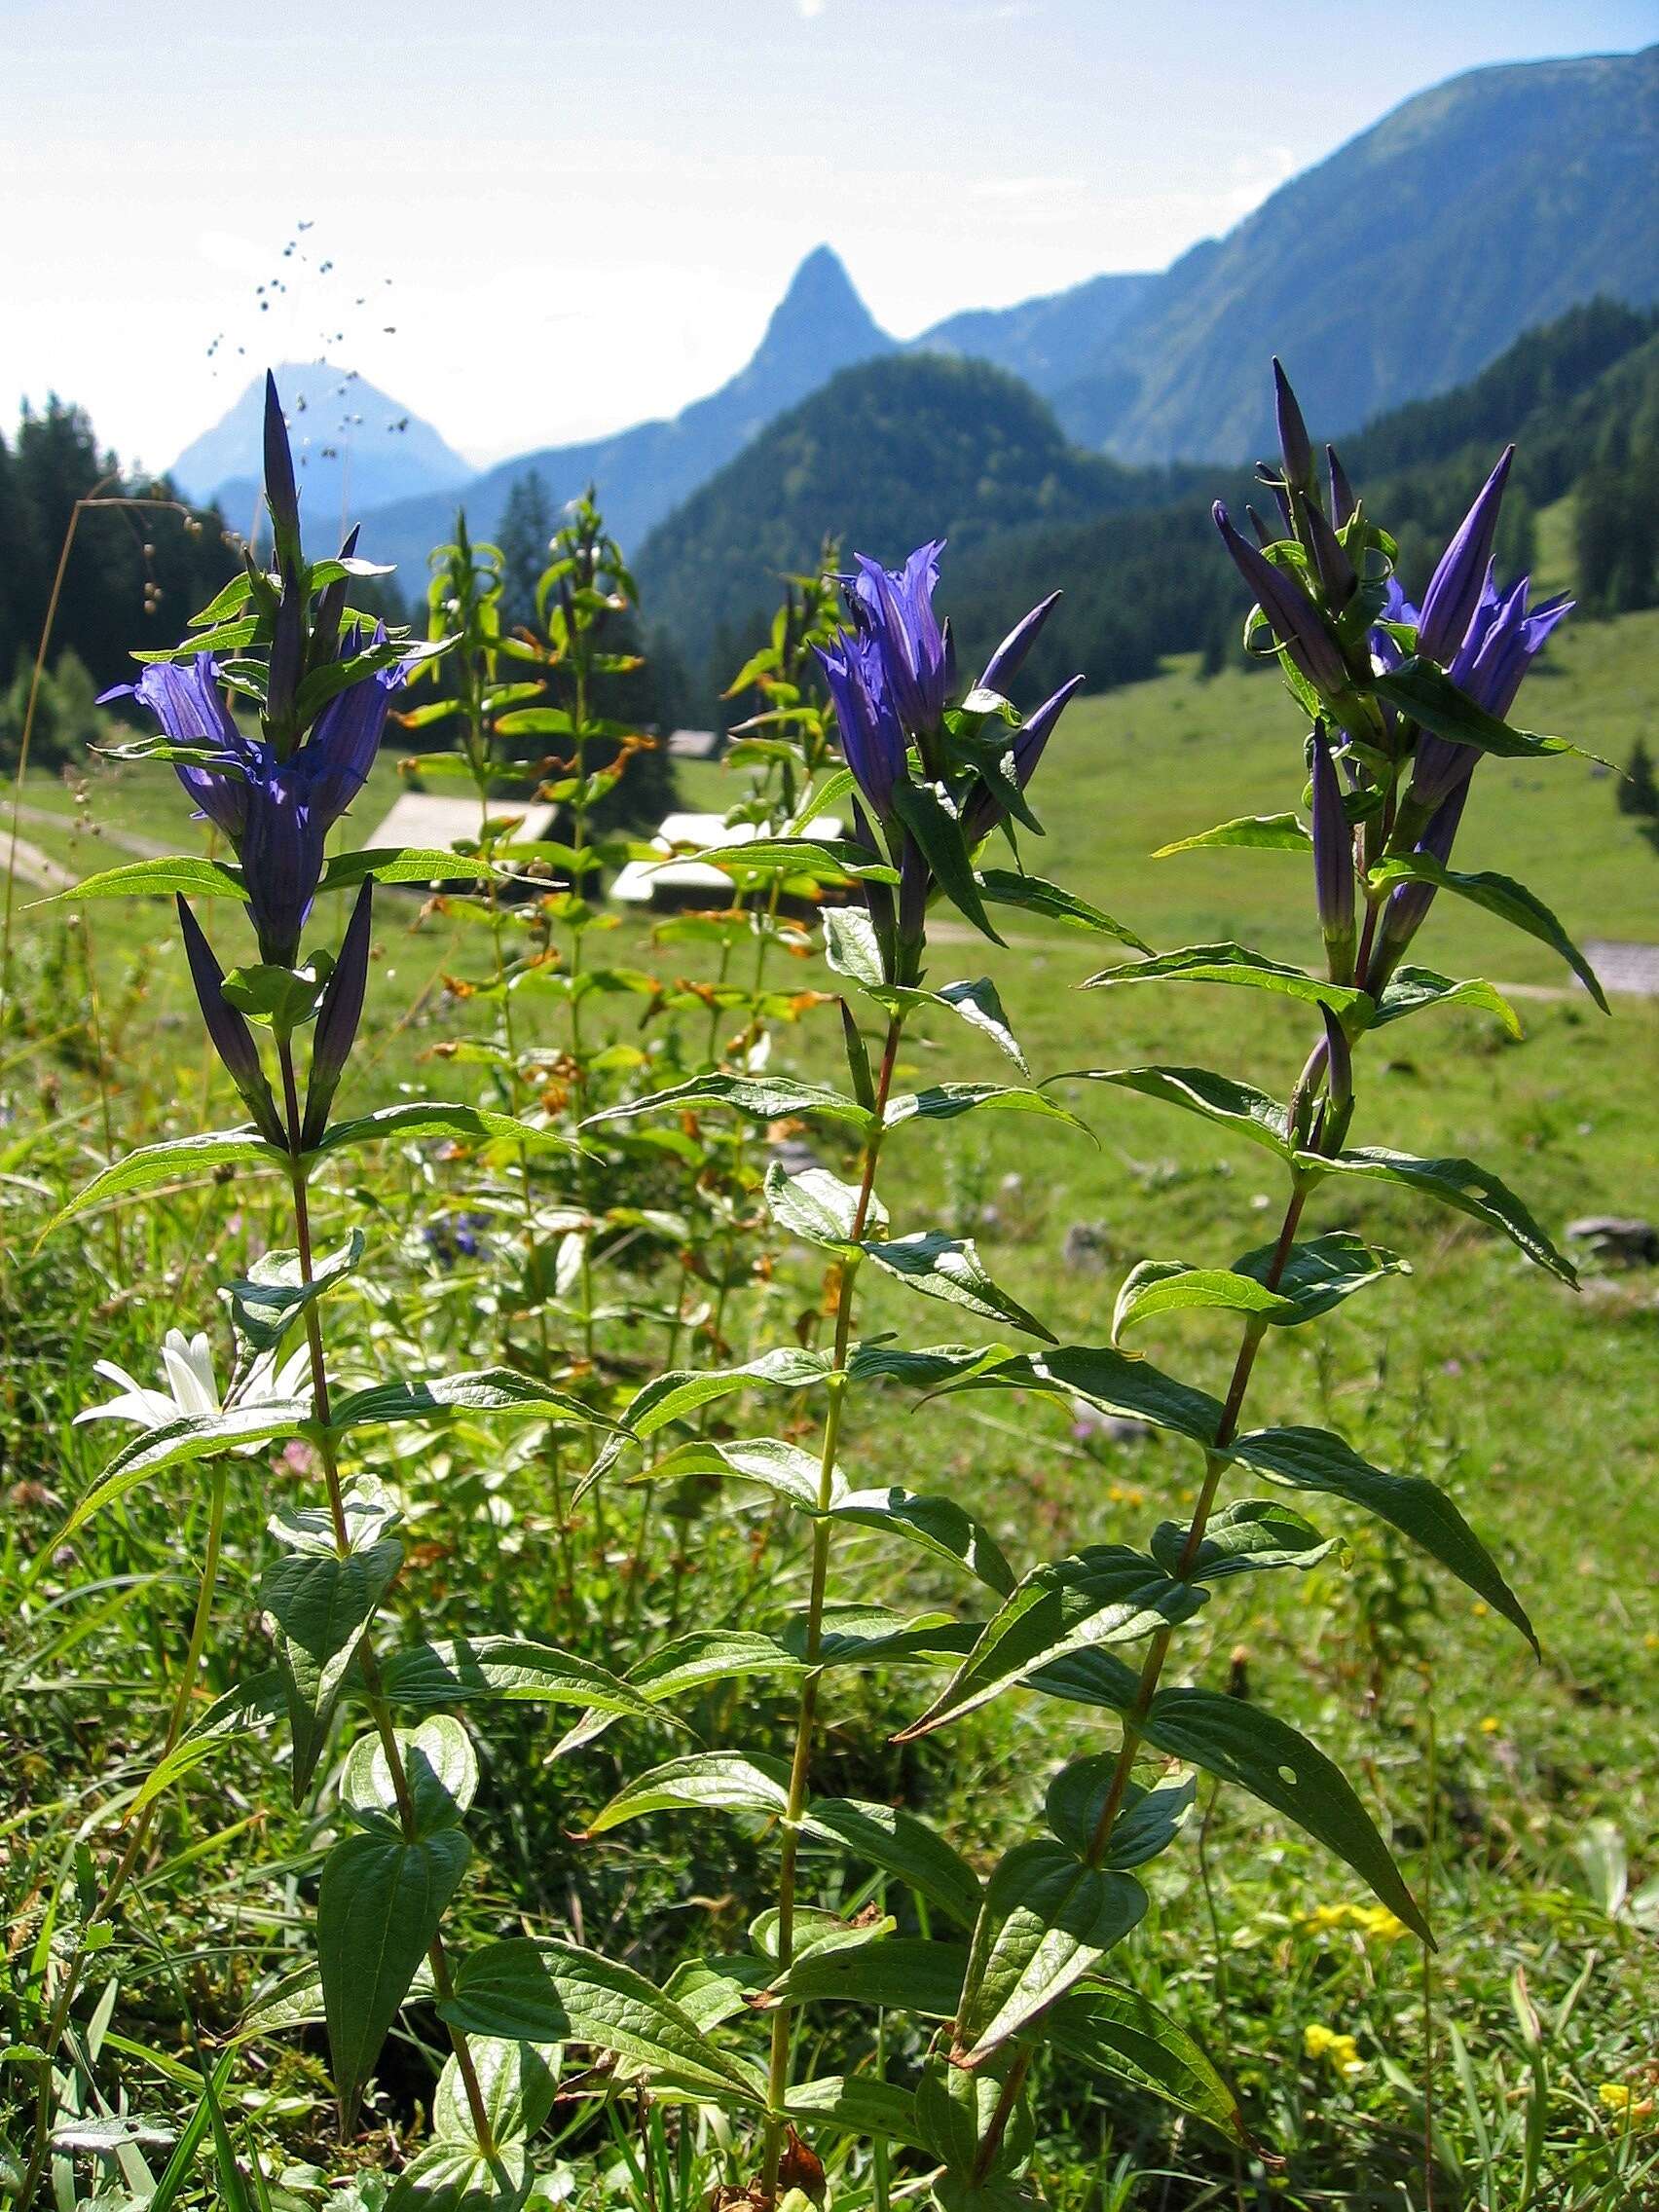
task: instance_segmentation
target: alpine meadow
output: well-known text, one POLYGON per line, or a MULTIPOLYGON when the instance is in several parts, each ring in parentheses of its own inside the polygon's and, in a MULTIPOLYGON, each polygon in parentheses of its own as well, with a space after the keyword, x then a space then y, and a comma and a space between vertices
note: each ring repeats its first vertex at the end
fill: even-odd
MULTIPOLYGON (((248 389, 160 476, 104 449, 85 409, 53 395, 0 443, 0 733, 7 865, 0 980, 0 2200, 21 2212, 1636 2212, 1659 2205, 1659 50, 1482 67, 1410 99, 1173 262, 888 335, 827 246, 808 254, 745 368, 675 416, 478 465, 379 384, 271 340, 248 389)), ((479 396, 528 294, 525 264, 472 332, 479 396)), ((300 222, 269 297, 334 269, 300 222)), ((597 277, 567 368, 611 344, 597 277)))

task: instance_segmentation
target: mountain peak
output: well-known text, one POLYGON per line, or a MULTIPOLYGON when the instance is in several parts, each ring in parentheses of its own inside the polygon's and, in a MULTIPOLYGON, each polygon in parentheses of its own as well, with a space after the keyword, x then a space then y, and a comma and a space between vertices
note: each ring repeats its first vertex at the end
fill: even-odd
POLYGON ((771 318, 751 367, 763 364, 770 368, 808 347, 821 364, 820 375, 892 349, 892 342, 870 315, 835 251, 827 242, 813 248, 799 264, 771 318))

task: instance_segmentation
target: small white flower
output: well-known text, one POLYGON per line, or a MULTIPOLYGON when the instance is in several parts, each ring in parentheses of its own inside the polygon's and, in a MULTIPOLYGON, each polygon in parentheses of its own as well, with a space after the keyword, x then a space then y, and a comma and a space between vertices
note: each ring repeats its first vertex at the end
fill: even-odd
MULTIPOLYGON (((98 1419, 126 1420, 147 1429, 161 1428, 184 1418, 203 1418, 219 1413, 222 1402, 214 1369, 210 1340, 204 1331, 188 1339, 181 1330, 168 1330, 161 1350, 162 1388, 145 1386, 118 1364, 104 1359, 94 1363, 94 1372, 120 1385, 122 1394, 100 1406, 85 1408, 74 1417, 76 1424, 98 1419)), ((304 1346, 278 1367, 269 1354, 254 1366, 237 1399, 239 1406, 307 1395, 308 1353, 304 1346)))

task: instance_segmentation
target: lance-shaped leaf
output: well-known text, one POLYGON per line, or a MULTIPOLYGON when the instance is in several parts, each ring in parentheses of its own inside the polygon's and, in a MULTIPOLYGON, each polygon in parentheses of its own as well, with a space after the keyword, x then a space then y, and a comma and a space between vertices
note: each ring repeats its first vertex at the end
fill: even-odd
POLYGON ((1029 2062, 1007 2046, 970 2072, 949 2063, 940 2051, 928 2053, 915 2092, 916 2112, 948 2174, 938 2199, 952 2212, 965 2212, 969 2205, 989 2212, 994 2203, 1010 2210, 1003 2185, 1029 2165, 1035 2140, 1035 2124, 1029 2101, 1014 2081, 1009 2105, 1011 2072, 1017 2064, 1023 2076, 1029 2062), (1000 2130, 983 2175, 977 2170, 994 2123, 1000 2130))
POLYGON ((1261 1284, 1277 1264, 1276 1294, 1293 1309, 1288 1315, 1272 1310, 1268 1317, 1272 1325, 1297 1325, 1324 1314, 1353 1293, 1391 1274, 1412 1272, 1410 1265, 1389 1250, 1371 1246, 1350 1232, 1337 1231, 1293 1245, 1287 1257, 1279 1261, 1277 1244, 1258 1247, 1235 1262, 1236 1272, 1261 1284))
POLYGON ((408 2161, 385 2199, 385 2212, 519 2212, 529 2196, 535 2179, 525 2137, 498 2137, 488 2157, 473 2138, 439 2134, 422 2146, 408 2161))
POLYGON ((66 1523, 59 1541, 70 1539, 92 1516, 152 1476, 168 1467, 213 1457, 303 1432, 312 1416, 309 1400, 262 1401, 211 1415, 183 1416, 157 1428, 138 1432, 120 1448, 66 1523))
POLYGON ((1218 1400, 1163 1373, 1149 1361, 1130 1357, 1108 1346, 1064 1346, 1040 1355, 1018 1355, 986 1365, 965 1362, 960 1373, 938 1385, 939 1394, 993 1388, 1032 1389, 1065 1404, 1078 1397, 1106 1414, 1146 1421, 1185 1437, 1208 1450, 1219 1432, 1222 1409, 1218 1400))
POLYGON ((1550 908, 1521 883, 1493 871, 1465 872, 1449 868, 1426 850, 1388 858, 1373 870, 1370 879, 1376 889, 1386 889, 1403 882, 1421 883, 1461 896, 1551 948, 1577 977, 1603 1013, 1610 1013, 1602 985, 1588 962, 1550 908))
MULTIPOLYGON (((557 2093, 558 2048, 479 2036, 469 2040, 469 2055, 492 2134, 498 2145, 535 2134, 550 2116, 557 2093)), ((457 2143, 476 2142, 472 2110, 457 2057, 453 2053, 446 2062, 433 2094, 431 2116, 433 2131, 441 2140, 457 2143)))
POLYGON ((914 1093, 899 1093, 889 1098, 884 1124, 888 1128, 911 1120, 949 1120, 979 1111, 1005 1111, 1033 1113, 1059 1120, 1092 1137, 1092 1133, 1077 1116, 1037 1088, 948 1081, 914 1093))
POLYGON ((937 2148, 918 2119, 913 2092, 866 2074, 823 2076, 788 2088, 783 2109, 791 2119, 815 2128, 826 2127, 866 2139, 873 2137, 905 2145, 938 2157, 937 2148))
POLYGON ((1237 818, 1157 849, 1151 857, 1160 859, 1192 850, 1221 848, 1286 851, 1305 855, 1311 852, 1311 833, 1292 812, 1273 815, 1237 818))
POLYGON ((1289 1322, 1300 1317, 1293 1300, 1272 1291, 1248 1275, 1226 1270, 1196 1268, 1185 1262, 1145 1260, 1136 1264, 1120 1287, 1112 1318, 1112 1340, 1118 1344, 1129 1329, 1164 1313, 1187 1310, 1231 1310, 1272 1321, 1289 1322))
POLYGON ((1518 1039, 1524 1034, 1520 1019, 1506 999, 1493 984, 1478 978, 1451 979, 1423 968, 1406 965, 1397 968, 1386 982, 1370 1026, 1379 1027, 1433 1006, 1463 1005, 1493 1014, 1510 1035, 1518 1039))
POLYGON ((893 786, 892 802, 895 813, 914 839, 941 890, 962 914, 995 944, 1004 942, 987 916, 980 888, 972 865, 960 818, 945 802, 937 787, 901 780, 893 786))
MULTIPOLYGON (((1244 1499, 1213 1511, 1185 1574, 1187 1579, 1214 1583, 1240 1573, 1289 1567, 1307 1570, 1335 1550, 1338 1539, 1328 1539, 1301 1515, 1276 1500, 1244 1499)), ((1180 1574, 1190 1525, 1166 1520, 1155 1529, 1149 1546, 1154 1557, 1173 1574, 1180 1574)))
MULTIPOLYGON (((820 1626, 817 1665, 827 1668, 961 1658, 973 1647, 982 1624, 937 1610, 912 1615, 887 1606, 832 1601, 826 1604, 820 1626)), ((805 1615, 797 1610, 785 1624, 782 1641, 798 1658, 803 1658, 808 1638, 805 1615)))
POLYGON ((644 1385, 624 1409, 614 1434, 609 1438, 576 1489, 572 1502, 576 1502, 617 1462, 628 1440, 645 1441, 673 1421, 683 1419, 710 1403, 755 1385, 793 1389, 806 1388, 824 1381, 833 1369, 828 1351, 783 1345, 738 1367, 713 1371, 676 1370, 659 1375, 644 1385))
MULTIPOLYGON (((792 1175, 777 1161, 768 1165, 762 1190, 770 1213, 785 1231, 818 1247, 844 1256, 852 1252, 860 1208, 861 1191, 823 1168, 810 1168, 792 1175)), ((879 1233, 887 1227, 887 1212, 878 1199, 865 1198, 866 1226, 879 1233)))
POLYGON ((991 1320, 1005 1322, 1052 1344, 1052 1333, 995 1283, 982 1266, 973 1239, 954 1237, 941 1231, 918 1232, 897 1239, 864 1239, 861 1248, 876 1265, 923 1295, 954 1304, 991 1320))
POLYGON ((395 1652, 382 1664, 383 1686, 391 1704, 420 1710, 494 1700, 581 1706, 645 1718, 659 1717, 658 1709, 638 1690, 599 1664, 528 1639, 491 1635, 473 1640, 458 1639, 420 1644, 395 1652))
POLYGON ((658 1766, 629 1782, 587 1823, 583 1836, 590 1838, 635 1819, 662 1810, 715 1810, 782 1818, 788 1803, 788 1767, 782 1762, 763 1755, 750 1756, 734 1752, 713 1751, 690 1754, 658 1766))
POLYGON ((220 1292, 230 1307, 234 1326, 249 1351, 256 1355, 274 1351, 306 1309, 356 1270, 367 1247, 363 1232, 353 1228, 343 1246, 315 1261, 308 1284, 297 1250, 268 1250, 251 1264, 247 1277, 233 1281, 220 1292))
POLYGON ((363 1635, 403 1561, 402 1545, 387 1538, 343 1558, 313 1552, 294 1552, 268 1565, 259 1583, 259 1604, 276 1624, 276 1650, 284 1684, 293 1742, 292 1788, 294 1804, 301 1804, 324 1744, 329 1721, 363 1635))
POLYGON ((287 1167, 287 1156, 249 1128, 204 1133, 138 1148, 100 1172, 55 1215, 41 1234, 42 1241, 72 1219, 110 1199, 150 1191, 169 1182, 227 1167, 241 1173, 261 1167, 287 1167))
POLYGON ((1572 1288, 1577 1288, 1577 1272, 1559 1251, 1520 1198, 1499 1178, 1477 1163, 1461 1157, 1420 1158, 1379 1147, 1347 1148, 1329 1156, 1299 1155, 1297 1163, 1306 1170, 1360 1176, 1381 1180, 1430 1196, 1509 1237, 1528 1257, 1572 1288))
MULTIPOLYGON (((821 1468, 818 1456, 783 1440, 759 1438, 726 1440, 701 1439, 677 1447, 635 1479, 643 1483, 701 1475, 732 1476, 765 1489, 794 1508, 813 1513, 821 1512, 821 1468)), ((831 1470, 831 1498, 840 1482, 831 1470)))
MULTIPOLYGON (((724 1681, 761 1674, 796 1679, 809 1671, 800 1656, 776 1636, 756 1630, 692 1629, 631 1667, 625 1681, 655 1707, 724 1681)), ((596 1708, 583 1715, 555 1745, 552 1756, 561 1756, 598 1738, 619 1715, 596 1708)))
MULTIPOLYGON (((413 1820, 413 1841, 459 1825, 475 1794, 478 1781, 478 1760, 464 1726, 454 1714, 431 1715, 415 1728, 392 1731, 413 1820)), ((340 1802, 363 1827, 383 1833, 403 1834, 402 1807, 384 1740, 377 1729, 365 1735, 351 1747, 343 1765, 339 1786, 340 1802)))
POLYGON ((1089 1648, 1132 1641, 1188 1619, 1206 1602, 1207 1592, 1174 1578, 1153 1559, 1121 1545, 1091 1546, 1029 1571, 984 1628, 977 1643, 932 1707, 895 1738, 906 1742, 958 1718, 1069 1654, 1089 1648))
MULTIPOLYGON (((1101 1863, 1124 1871, 1145 1863, 1164 1850, 1185 1825, 1196 1804, 1196 1781, 1192 1774, 1175 1770, 1148 1788, 1131 1781, 1124 1787, 1101 1863)), ((1119 1757, 1116 1752, 1090 1755, 1070 1763, 1055 1776, 1046 1792, 1045 1815, 1053 1833, 1078 1858, 1089 1856, 1095 1832, 1116 1787, 1119 1757)))
POLYGON ((247 894, 240 866, 190 856, 168 856, 130 862, 89 876, 31 903, 31 908, 71 899, 77 901, 136 896, 234 897, 245 901, 247 894))
POLYGON ((323 1866, 317 1904, 317 1945, 335 2086, 348 2125, 417 1969, 436 1936, 445 1906, 463 1874, 469 1856, 468 1842, 460 1828, 449 1828, 416 1843, 370 1832, 353 1833, 335 1845, 323 1866))
POLYGON ((1128 1984, 1092 1976, 1053 2007, 1045 2026, 1051 2046, 1068 2061, 1124 2080, 1213 2126, 1236 2143, 1247 2139, 1234 2096, 1198 2044, 1169 2016, 1128 1984))
POLYGON ((546 2045, 573 2042, 611 2053, 628 2064, 719 2101, 759 2108, 765 2101, 763 2082, 752 2067, 713 2044, 691 2017, 635 1970, 574 1944, 512 1938, 473 1950, 458 1971, 453 1998, 439 2007, 442 2018, 466 2033, 546 2045))
MULTIPOLYGON (((699 865, 724 868, 736 876, 798 879, 807 884, 834 884, 857 880, 897 884, 899 872, 867 847, 849 839, 817 839, 805 837, 773 837, 697 849, 690 857, 699 865)), ((654 856, 665 868, 675 865, 676 856, 654 856)))
POLYGON ((1053 1082, 1091 1081, 1108 1083, 1179 1107, 1262 1145, 1286 1160, 1292 1156, 1284 1107, 1257 1089, 1210 1070, 1196 1067, 1151 1065, 1115 1070, 1073 1070, 1049 1080, 1053 1082))
POLYGON ((482 857, 440 848, 389 847, 365 848, 333 856, 326 862, 318 885, 319 893, 359 888, 367 880, 389 883, 441 885, 462 879, 481 881, 500 872, 482 857))
POLYGON ((694 1111, 709 1106, 725 1106, 760 1124, 796 1116, 815 1117, 847 1123, 860 1130, 867 1130, 873 1118, 861 1104, 826 1086, 802 1082, 787 1076, 749 1077, 709 1073, 640 1099, 628 1101, 590 1117, 583 1126, 590 1127, 649 1113, 694 1111))
POLYGON ((1430 1941, 1429 1930, 1373 1821, 1338 1768, 1299 1733, 1257 1705, 1194 1687, 1161 1690, 1154 1700, 1142 1734, 1153 1747, 1235 1782, 1298 1824, 1342 1858, 1415 1933, 1430 1941))
POLYGON ((972 1869, 947 1842, 914 1815, 887 1804, 842 1798, 823 1798, 810 1802, 800 1823, 802 1836, 842 1848, 905 1882, 964 1926, 972 1926, 979 1908, 982 1887, 972 1869))
POLYGON ((576 1151, 582 1149, 559 1130, 470 1105, 412 1099, 330 1126, 306 1156, 317 1161, 370 1143, 410 1136, 440 1136, 480 1145, 510 1142, 517 1149, 576 1151))
POLYGON ((1527 1613, 1453 1500, 1424 1477, 1392 1475, 1368 1464, 1333 1432, 1313 1427, 1280 1427, 1254 1430, 1235 1439, 1229 1449, 1234 1459, 1285 1486, 1345 1498, 1382 1519, 1419 1546, 1513 1624, 1538 1649, 1527 1613))
POLYGON ((1107 988, 1122 984, 1166 980, 1219 983, 1256 989, 1325 1007, 1341 1014, 1368 1003, 1367 993, 1355 987, 1332 982, 1232 942, 1193 946, 1105 970, 1087 979, 1085 988, 1107 988))
POLYGON ((1508 758, 1537 758, 1576 751, 1564 739, 1514 728, 1482 708, 1430 660, 1411 657, 1393 671, 1377 674, 1372 682, 1377 694, 1409 719, 1448 741, 1468 747, 1474 753, 1508 758))
POLYGON ((1145 954, 1152 950, 1131 929, 1089 903, 1041 877, 1000 868, 981 868, 977 878, 983 898, 991 903, 1006 905, 1074 929, 1110 938, 1145 954))
POLYGON ((984 2061, 1059 1998, 1143 1917, 1149 1900, 1143 1887, 1128 1874, 1088 1866, 1058 1842, 1036 1839, 1015 1846, 992 1872, 972 1942, 952 2049, 954 2063, 971 2069, 984 2061))
POLYGON ((945 1563, 963 1567, 1000 1595, 1006 1595, 1015 1586, 1012 1567, 990 1532, 951 1498, 911 1493, 896 1485, 855 1492, 839 1490, 830 1509, 830 1519, 879 1529, 900 1535, 945 1563))
POLYGON ((375 1384, 346 1394, 334 1403, 332 1428, 339 1435, 358 1427, 411 1420, 431 1420, 456 1412, 489 1413, 565 1420, 585 1425, 608 1428, 616 1425, 582 1400, 501 1367, 470 1373, 375 1384))
POLYGON ((759 2002, 761 2009, 817 2002, 849 2002, 937 2018, 953 2018, 959 2006, 968 1953, 968 1945, 893 1936, 854 1951, 824 1949, 804 1953, 767 1986, 759 2002))

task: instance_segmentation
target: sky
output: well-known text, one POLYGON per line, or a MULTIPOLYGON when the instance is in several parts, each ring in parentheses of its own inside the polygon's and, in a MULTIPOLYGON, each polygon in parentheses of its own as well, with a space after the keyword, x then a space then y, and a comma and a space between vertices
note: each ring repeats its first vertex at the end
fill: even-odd
POLYGON ((828 240, 879 321, 903 338, 964 307, 1007 305, 1110 270, 1160 269, 1416 92, 1472 66, 1556 55, 1631 50, 1659 39, 1659 0, 606 0, 262 9, 129 0, 0 0, 0 138, 6 182, 0 256, 0 425, 53 390, 89 408, 101 440, 156 469, 221 415, 265 361, 328 356, 389 390, 477 463, 677 410, 742 365, 802 255, 828 240))

